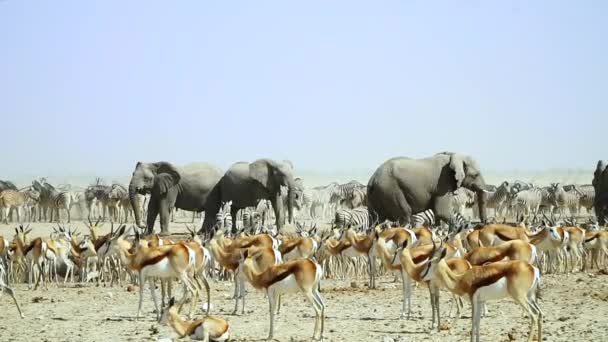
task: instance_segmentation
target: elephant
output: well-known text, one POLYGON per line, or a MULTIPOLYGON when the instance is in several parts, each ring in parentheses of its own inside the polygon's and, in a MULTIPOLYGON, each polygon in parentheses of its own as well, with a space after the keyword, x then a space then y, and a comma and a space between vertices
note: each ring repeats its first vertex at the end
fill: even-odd
POLYGON ((459 188, 464 187, 476 193, 478 197, 478 203, 479 215, 482 222, 487 221, 486 210, 487 193, 485 181, 475 160, 470 156, 449 152, 441 152, 431 157, 420 159, 413 159, 405 157, 398 157, 390 159, 379 166, 370 179, 367 185, 369 214, 381 222, 385 220, 397 221, 406 223, 411 222, 411 215, 432 208, 437 218, 450 224, 454 224, 452 205, 453 192, 459 188))
POLYGON ((135 220, 138 227, 147 229, 147 233, 151 233, 157 216, 160 215, 161 234, 168 234, 171 209, 176 208, 188 211, 204 212, 213 212, 213 215, 205 215, 203 227, 208 228, 212 227, 215 221, 215 214, 219 209, 220 201, 219 182, 222 177, 222 171, 214 166, 205 164, 196 170, 181 170, 168 162, 163 161, 152 163, 137 162, 128 189, 128 196, 134 211, 135 220), (151 195, 148 201, 147 218, 145 225, 141 220, 141 200, 136 194, 144 195, 148 193, 151 195))
MULTIPOLYGON (((293 211, 294 203, 303 194, 303 188, 294 178, 292 165, 285 161, 277 161, 269 159, 259 159, 251 163, 239 162, 232 165, 226 172, 220 182, 221 203, 232 201, 230 212, 232 219, 232 232, 236 234, 237 214, 239 210, 249 207, 255 207, 260 199, 266 199, 270 201, 274 211, 277 228, 281 229, 285 222, 283 203, 281 192, 281 186, 287 187, 287 201, 289 222, 293 222, 293 211)), ((212 214, 215 218, 216 211, 212 214)))
POLYGON ((599 160, 597 164, 592 183, 595 191, 594 209, 598 220, 598 224, 601 226, 605 224, 606 215, 606 211, 608 211, 608 161, 599 160))

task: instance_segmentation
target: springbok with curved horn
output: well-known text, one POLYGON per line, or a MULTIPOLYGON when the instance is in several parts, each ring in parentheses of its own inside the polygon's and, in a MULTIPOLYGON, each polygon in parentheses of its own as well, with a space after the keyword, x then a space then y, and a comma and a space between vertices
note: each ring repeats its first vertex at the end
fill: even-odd
POLYGON ((431 259, 430 271, 438 282, 453 293, 459 296, 466 296, 472 303, 472 318, 471 341, 480 341, 479 329, 481 317, 481 308, 486 300, 495 300, 510 297, 521 306, 529 315, 531 320, 528 341, 532 342, 533 338, 534 326, 538 326, 538 341, 542 341, 542 318, 543 314, 537 302, 537 294, 540 284, 540 270, 526 261, 502 261, 479 266, 474 266, 466 272, 456 272, 450 269, 445 260, 447 250, 442 244, 433 255, 431 259))
POLYGON ((274 335, 274 317, 279 296, 283 294, 299 292, 303 292, 312 305, 315 312, 315 326, 313 332, 313 340, 317 340, 316 336, 319 329, 318 341, 323 339, 324 323, 324 315, 325 305, 318 290, 323 273, 321 266, 309 259, 299 259, 286 262, 282 264, 269 267, 264 272, 259 272, 254 262, 255 255, 250 255, 246 249, 245 251, 241 251, 241 256, 239 264, 239 268, 242 273, 256 289, 261 289, 266 290, 269 302, 270 326, 268 340, 272 340, 274 335))

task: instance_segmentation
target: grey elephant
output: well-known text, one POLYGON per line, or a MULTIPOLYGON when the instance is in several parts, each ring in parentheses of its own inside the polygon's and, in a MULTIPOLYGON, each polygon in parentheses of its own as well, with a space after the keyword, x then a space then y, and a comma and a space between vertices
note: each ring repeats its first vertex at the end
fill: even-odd
POLYGON ((597 164, 592 183, 595 191, 594 207, 598 222, 600 226, 605 224, 606 213, 608 210, 608 161, 599 160, 597 164))
POLYGON ((287 162, 268 159, 259 159, 251 163, 239 162, 232 165, 226 172, 220 181, 221 203, 232 201, 231 209, 232 223, 232 232, 236 233, 237 214, 240 209, 255 206, 261 198, 269 200, 273 208, 278 229, 282 228, 285 222, 284 211, 284 204, 281 195, 281 186, 287 187, 288 207, 289 222, 293 222, 293 211, 294 203, 303 191, 294 178, 292 165, 287 162))
POLYGON ((169 234, 168 230, 171 210, 177 208, 188 211, 204 212, 213 212, 213 215, 206 215, 202 227, 209 228, 213 226, 220 203, 219 182, 222 177, 221 170, 211 165, 205 164, 194 170, 183 171, 167 162, 146 163, 138 162, 133 173, 128 189, 129 199, 133 208, 136 224, 141 228, 147 228, 147 232, 151 234, 157 216, 160 215, 161 234, 169 234), (140 200, 136 194, 151 194, 148 202, 147 219, 145 225, 141 220, 141 209, 140 200))
POLYGON ((437 218, 449 223, 454 223, 452 204, 453 192, 460 187, 464 187, 475 192, 478 197, 478 206, 481 222, 486 222, 486 184, 477 164, 474 159, 469 156, 450 152, 442 152, 431 157, 420 159, 412 159, 405 157, 398 157, 390 159, 379 166, 368 182, 368 203, 370 214, 376 216, 380 222, 387 220, 406 222, 410 222, 411 215, 429 209, 433 210, 437 218))

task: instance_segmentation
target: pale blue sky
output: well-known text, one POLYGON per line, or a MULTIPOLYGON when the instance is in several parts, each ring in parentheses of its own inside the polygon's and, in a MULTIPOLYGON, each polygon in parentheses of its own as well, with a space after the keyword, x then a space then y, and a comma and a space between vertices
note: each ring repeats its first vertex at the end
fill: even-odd
POLYGON ((167 160, 182 164, 194 161, 208 161, 224 168, 236 160, 251 160, 263 156, 292 159, 297 168, 323 170, 373 169, 388 157, 400 155, 419 157, 447 149, 475 155, 484 169, 592 168, 600 157, 606 158, 605 136, 608 125, 608 1, 214 1, 42 1, 0 0, 0 110, 3 144, 1 178, 18 174, 130 174, 136 161, 167 160))

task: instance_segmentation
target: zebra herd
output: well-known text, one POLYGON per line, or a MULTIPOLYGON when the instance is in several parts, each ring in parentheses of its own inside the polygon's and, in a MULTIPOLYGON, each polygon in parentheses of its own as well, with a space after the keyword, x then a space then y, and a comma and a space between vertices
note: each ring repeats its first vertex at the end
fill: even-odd
MULTIPOLYGON (((509 217, 524 218, 528 220, 538 220, 541 214, 549 215, 553 218, 556 214, 560 217, 577 217, 581 215, 581 209, 585 207, 587 215, 591 215, 595 198, 594 188, 591 184, 579 185, 574 184, 566 185, 559 183, 552 183, 548 186, 539 187, 533 184, 519 181, 510 182, 505 180, 501 185, 488 191, 487 209, 493 209, 495 218, 502 219, 509 217)), ((466 208, 472 208, 474 217, 478 217, 476 210, 476 194, 464 188, 460 188, 454 192, 454 207, 457 212, 464 214, 466 208)))
MULTIPOLYGON (((133 218, 133 210, 125 186, 117 183, 106 185, 99 179, 81 191, 73 190, 68 186, 55 187, 43 178, 39 180, 34 180, 30 186, 19 189, 9 181, 0 181, 0 218, 5 224, 16 214, 17 221, 61 221, 62 217, 70 223, 72 209, 76 208, 79 218, 102 218, 111 222, 126 222, 133 218)), ((541 214, 563 217, 578 217, 584 207, 589 215, 593 207, 595 193, 592 185, 564 185, 556 183, 541 187, 522 181, 504 181, 498 186, 488 186, 487 209, 493 211, 495 219, 518 218, 522 217, 527 220, 537 220, 541 214)), ((295 202, 296 217, 300 220, 308 220, 330 222, 337 227, 357 226, 370 227, 373 219, 367 209, 367 186, 353 180, 342 184, 335 182, 322 186, 307 188, 295 202)), ((237 225, 252 232, 258 230, 273 218, 275 214, 269 200, 260 200, 257 206, 240 210, 237 216, 237 225)), ((465 188, 459 188, 454 193, 452 205, 457 222, 464 222, 466 216, 469 220, 478 218, 475 193, 465 188)), ((216 223, 219 228, 230 227, 232 223, 230 203, 225 203, 216 216, 216 223)), ((435 224, 435 216, 431 209, 412 215, 412 225, 435 224)), ((137 195, 143 212, 145 213, 147 196, 137 195)), ((193 213, 192 222, 198 214, 193 213)), ((288 201, 285 193, 284 200, 288 201)))
MULTIPOLYGON (((115 183, 111 185, 103 185, 99 179, 93 184, 81 191, 72 190, 70 186, 56 187, 49 183, 45 178, 34 180, 31 185, 19 189, 11 181, 0 181, 0 211, 2 222, 7 223, 16 216, 16 221, 41 222, 45 221, 52 222, 71 221, 74 208, 81 219, 95 217, 100 217, 111 222, 127 222, 133 215, 133 209, 128 197, 128 191, 123 185, 115 183), (64 214, 63 220, 61 214, 64 214)), ((139 196, 140 203, 145 209, 146 196, 139 196)))

